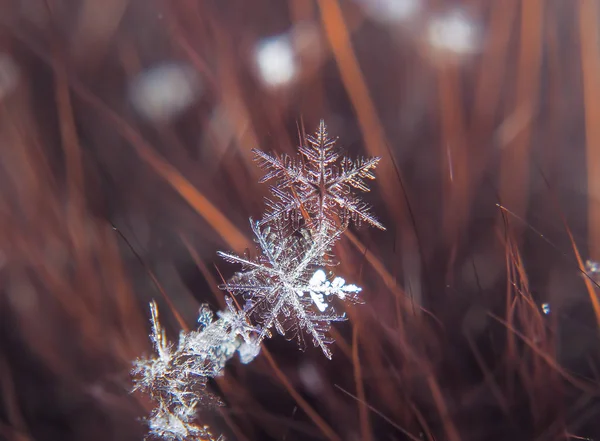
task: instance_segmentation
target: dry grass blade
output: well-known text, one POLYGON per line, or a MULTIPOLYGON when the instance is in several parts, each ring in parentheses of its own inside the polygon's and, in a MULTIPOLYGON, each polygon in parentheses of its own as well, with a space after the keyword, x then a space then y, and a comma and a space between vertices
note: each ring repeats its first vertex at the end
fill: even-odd
POLYGON ((588 190, 589 199, 588 206, 588 218, 590 229, 589 245, 591 258, 596 260, 600 259, 600 205, 597 200, 600 195, 600 128, 598 124, 600 117, 600 56, 598 43, 600 36, 597 25, 597 19, 600 13, 600 9, 597 2, 591 1, 584 1, 579 4, 579 22, 581 57, 583 81, 583 91, 585 124, 588 190))
POLYGON ((281 383, 296 402, 301 409, 302 409, 329 440, 338 441, 342 440, 326 422, 295 389, 289 380, 281 370, 269 351, 265 348, 263 348, 263 353, 268 363, 281 383))

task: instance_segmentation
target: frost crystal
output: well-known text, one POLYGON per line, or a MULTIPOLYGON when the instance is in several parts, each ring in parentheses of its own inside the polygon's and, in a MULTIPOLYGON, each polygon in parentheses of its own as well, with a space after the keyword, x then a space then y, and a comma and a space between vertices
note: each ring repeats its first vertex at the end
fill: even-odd
POLYGON ((205 307, 201 308, 200 316, 201 328, 197 331, 181 332, 177 346, 168 343, 159 321, 157 303, 151 303, 152 340, 157 356, 149 359, 137 359, 132 374, 134 378, 134 390, 140 390, 148 393, 159 404, 148 420, 151 435, 174 441, 203 440, 213 440, 212 436, 205 427, 198 426, 193 423, 198 408, 208 408, 223 405, 219 398, 206 390, 207 379, 220 376, 226 363, 234 354, 237 349, 246 363, 250 360, 248 347, 256 347, 256 336, 261 331, 247 323, 245 310, 237 311, 231 299, 227 298, 227 310, 219 313, 219 319, 212 322, 212 314, 208 314, 205 307))
POLYGON ((294 158, 284 155, 279 157, 255 150, 256 158, 268 172, 261 182, 276 181, 271 188, 275 200, 267 200, 268 212, 259 222, 250 221, 257 245, 257 257, 218 252, 226 261, 241 265, 242 271, 218 288, 243 297, 243 308, 239 311, 231 297, 226 297, 227 309, 217 313, 217 319, 207 305, 200 306, 197 331, 181 332, 177 346, 168 343, 159 321, 156 303, 151 303, 152 341, 157 355, 149 359, 138 359, 133 370, 134 390, 146 391, 158 404, 148 419, 150 434, 171 441, 215 441, 208 428, 194 423, 198 409, 222 405, 220 399, 206 390, 208 379, 222 375, 226 363, 237 352, 242 363, 249 363, 259 354, 262 341, 270 336, 273 328, 280 334, 297 340, 301 349, 305 348, 304 334, 308 334, 329 359, 332 355, 328 346, 333 340, 327 335, 332 322, 345 320, 345 314, 337 314, 331 304, 332 298, 359 304, 360 287, 348 283, 341 277, 328 276, 324 268, 333 264, 332 247, 353 220, 357 224, 364 222, 381 229, 386 229, 370 212, 370 207, 354 194, 354 190, 369 191, 366 180, 375 178, 373 171, 380 158, 351 160, 341 156, 329 136, 322 120, 316 135, 307 137, 308 144, 300 147, 301 156, 294 158))
POLYGON ((250 221, 259 253, 256 259, 219 251, 219 255, 229 262, 241 264, 243 272, 237 273, 229 282, 219 287, 235 294, 242 294, 249 304, 248 314, 263 327, 258 337, 259 342, 270 335, 270 331, 273 327, 282 335, 287 335, 297 339, 301 349, 305 347, 302 330, 310 335, 315 346, 319 346, 327 357, 331 359, 331 353, 327 346, 332 341, 326 334, 332 321, 343 321, 346 316, 336 314, 326 301, 334 296, 356 302, 360 288, 354 285, 346 285, 342 278, 337 278, 331 283, 327 281, 326 274, 320 267, 334 242, 339 238, 342 230, 331 232, 331 225, 323 223, 321 232, 313 236, 304 228, 293 234, 280 222, 261 228, 259 222, 250 221))
POLYGON ((334 219, 340 219, 342 224, 346 224, 349 219, 359 224, 363 222, 384 230, 385 228, 370 211, 370 207, 353 193, 354 189, 368 193, 369 189, 365 181, 375 179, 373 171, 381 158, 360 158, 355 161, 341 156, 335 145, 336 139, 329 138, 324 121, 322 119, 315 135, 307 137, 308 143, 299 148, 302 156, 295 158, 285 155, 279 157, 255 149, 253 151, 260 166, 269 171, 259 182, 265 182, 272 179, 277 182, 270 188, 276 200, 267 200, 268 211, 259 224, 265 225, 282 216, 293 220, 296 226, 302 215, 307 216, 318 226, 324 222, 330 222, 334 219))

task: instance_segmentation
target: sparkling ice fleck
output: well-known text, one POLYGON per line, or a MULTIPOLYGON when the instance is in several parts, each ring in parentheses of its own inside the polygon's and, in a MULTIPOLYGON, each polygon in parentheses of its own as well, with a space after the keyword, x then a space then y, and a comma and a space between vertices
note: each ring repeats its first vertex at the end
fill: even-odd
POLYGON ((543 313, 547 315, 551 312, 551 309, 549 303, 544 303, 541 305, 543 313))

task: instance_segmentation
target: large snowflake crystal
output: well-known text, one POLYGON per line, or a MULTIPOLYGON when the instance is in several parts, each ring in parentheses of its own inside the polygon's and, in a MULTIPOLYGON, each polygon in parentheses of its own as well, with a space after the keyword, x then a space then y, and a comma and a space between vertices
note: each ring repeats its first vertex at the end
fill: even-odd
POLYGON ((354 161, 341 156, 335 145, 336 139, 329 138, 325 124, 322 119, 315 136, 307 136, 307 144, 299 148, 302 157, 293 158, 287 155, 276 156, 255 149, 253 151, 260 166, 269 171, 259 182, 265 182, 272 179, 276 182, 271 188, 275 200, 267 200, 268 209, 260 224, 265 225, 280 217, 293 220, 296 226, 301 217, 305 217, 318 226, 326 220, 339 219, 344 226, 349 219, 358 224, 363 222, 384 230, 385 228, 370 211, 370 206, 356 196, 353 190, 370 191, 365 181, 375 179, 373 171, 381 158, 360 158, 354 161))
POLYGON ((293 232, 282 222, 276 222, 261 229, 260 223, 251 220, 251 226, 255 235, 259 255, 255 258, 222 252, 218 254, 229 262, 241 264, 243 270, 219 288, 245 296, 247 313, 263 327, 258 337, 259 342, 270 335, 270 331, 273 327, 282 335, 297 339, 301 349, 305 348, 303 331, 311 336, 315 346, 319 346, 327 357, 331 359, 331 352, 327 346, 333 341, 327 335, 331 322, 345 320, 345 315, 336 313, 328 302, 333 297, 352 302, 358 302, 359 287, 346 284, 344 279, 337 277, 331 283, 322 267, 333 244, 342 233, 342 229, 333 231, 330 224, 322 224, 322 230, 312 234, 304 229, 293 232))

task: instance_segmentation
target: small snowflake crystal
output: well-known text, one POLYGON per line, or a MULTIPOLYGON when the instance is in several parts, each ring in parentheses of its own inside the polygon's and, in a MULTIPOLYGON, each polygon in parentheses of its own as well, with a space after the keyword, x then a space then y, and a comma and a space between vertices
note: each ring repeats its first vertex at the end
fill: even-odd
POLYGON ((268 171, 260 182, 274 180, 276 184, 270 188, 276 200, 267 200, 268 210, 260 224, 265 225, 282 216, 287 219, 291 219, 297 224, 302 215, 309 217, 310 221, 318 226, 323 222, 330 223, 335 219, 340 219, 342 224, 352 220, 359 224, 363 222, 384 230, 385 228, 370 211, 369 205, 362 201, 354 194, 353 190, 368 192, 369 188, 365 181, 375 179, 373 172, 381 158, 360 158, 354 161, 346 157, 342 157, 335 147, 336 139, 329 138, 325 124, 322 119, 315 135, 307 137, 307 144, 300 147, 301 157, 293 158, 287 155, 277 156, 253 149, 260 166, 268 171))

